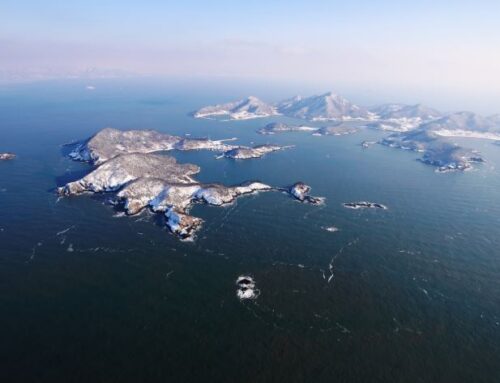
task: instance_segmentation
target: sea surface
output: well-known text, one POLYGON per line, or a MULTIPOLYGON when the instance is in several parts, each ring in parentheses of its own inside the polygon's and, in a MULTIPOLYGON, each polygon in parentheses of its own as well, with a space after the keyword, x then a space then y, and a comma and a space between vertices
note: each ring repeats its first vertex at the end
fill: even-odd
MULTIPOLYGON (((419 154, 375 145, 363 150, 361 141, 381 139, 385 133, 369 130, 342 137, 316 137, 303 132, 261 136, 254 131, 276 118, 241 121, 194 120, 187 114, 202 106, 248 95, 238 87, 150 80, 70 81, 0 86, 0 151, 17 152, 17 159, 0 163, 0 382, 500 382, 500 147, 483 140, 460 140, 482 151, 488 162, 468 172, 440 174, 416 160, 419 154), (154 129, 167 133, 217 139, 237 137, 240 144, 277 143, 296 147, 246 162, 215 158, 214 152, 173 152, 178 161, 201 165, 199 180, 235 184, 249 179, 284 187, 300 180, 313 187, 312 195, 327 197, 324 207, 302 204, 281 193, 265 193, 241 198, 226 208, 196 205, 191 213, 206 221, 195 242, 181 242, 167 231, 162 217, 149 213, 127 218, 106 202, 106 194, 58 198, 53 189, 88 173, 91 166, 64 158, 62 144, 87 137, 107 126, 123 129, 154 129), (240 301, 236 295, 236 277, 251 274, 261 294, 256 300, 240 301), (389 210, 348 210, 341 203, 364 200, 386 204, 389 210), (325 230, 335 225, 337 233, 325 230)), ((263 88, 255 95, 271 101, 292 94, 263 88)))

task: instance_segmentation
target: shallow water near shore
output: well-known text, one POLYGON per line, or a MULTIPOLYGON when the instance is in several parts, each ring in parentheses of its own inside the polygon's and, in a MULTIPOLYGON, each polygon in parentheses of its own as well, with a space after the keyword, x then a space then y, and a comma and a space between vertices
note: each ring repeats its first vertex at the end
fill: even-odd
POLYGON ((302 132, 261 136, 255 131, 276 118, 230 122, 191 119, 187 113, 201 106, 240 97, 239 89, 185 88, 178 84, 141 81, 94 81, 95 90, 86 90, 86 84, 77 81, 1 87, 0 92, 0 151, 16 152, 16 160, 0 163, 0 315, 2 381, 136 382, 141 381, 267 381, 496 382, 500 377, 500 209, 500 146, 481 140, 456 140, 480 150, 488 162, 468 172, 440 174, 416 160, 420 154, 375 145, 363 150, 361 141, 379 139, 385 133, 369 130, 340 137, 318 137, 302 132), (53 189, 90 171, 88 164, 73 162, 63 156, 61 144, 88 137, 107 125, 122 129, 153 129, 167 133, 217 139, 237 137, 239 143, 295 145, 292 149, 272 153, 261 159, 242 161, 215 158, 215 152, 173 152, 178 161, 200 165, 199 181, 235 184, 251 179, 282 187, 300 180, 313 187, 312 195, 327 197, 325 206, 304 205, 281 193, 265 193, 244 197, 226 208, 196 205, 191 213, 205 221, 195 242, 181 242, 166 230, 163 217, 148 212, 128 218, 106 203, 106 194, 58 198, 53 189), (252 276, 261 294, 255 300, 239 301, 235 281, 241 275, 252 276), (370 201, 386 205, 388 209, 345 209, 343 202, 370 201))

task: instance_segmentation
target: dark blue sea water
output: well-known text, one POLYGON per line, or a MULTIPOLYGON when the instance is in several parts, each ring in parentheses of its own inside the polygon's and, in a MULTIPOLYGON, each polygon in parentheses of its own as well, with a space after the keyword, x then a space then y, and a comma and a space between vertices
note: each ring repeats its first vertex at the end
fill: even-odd
MULTIPOLYGON (((0 381, 7 382, 500 382, 500 147, 479 139, 464 142, 481 150, 488 162, 471 172, 440 174, 416 160, 417 154, 379 146, 361 149, 360 141, 380 138, 382 133, 369 130, 343 137, 315 137, 303 132, 261 137, 254 131, 270 120, 226 122, 191 119, 187 114, 198 107, 247 95, 247 88, 215 84, 183 84, 179 82, 102 80, 92 82, 96 90, 86 90, 87 83, 74 81, 0 87, 0 151, 13 151, 19 156, 14 161, 0 163, 0 381), (242 198, 227 208, 196 206, 191 213, 206 220, 195 243, 181 243, 167 231, 161 217, 150 214, 122 218, 100 195, 58 199, 53 188, 83 176, 91 167, 63 157, 61 144, 89 136, 107 125, 122 129, 155 129, 163 132, 215 138, 239 137, 239 143, 275 143, 296 145, 294 149, 271 154, 262 159, 246 161, 216 160, 211 152, 173 153, 179 161, 201 165, 200 180, 232 184, 255 179, 281 187, 301 179, 313 187, 313 194, 326 197, 326 206, 303 205, 280 193, 268 193, 242 198), (252 274, 262 294, 255 301, 238 301, 234 282, 240 274, 252 274), (388 211, 356 211, 343 208, 342 202, 366 200, 387 204, 388 211), (331 225, 341 229, 333 234, 323 229, 331 225), (330 262, 335 274, 328 284, 330 262)), ((283 90, 248 89, 267 100, 290 95, 283 90)))

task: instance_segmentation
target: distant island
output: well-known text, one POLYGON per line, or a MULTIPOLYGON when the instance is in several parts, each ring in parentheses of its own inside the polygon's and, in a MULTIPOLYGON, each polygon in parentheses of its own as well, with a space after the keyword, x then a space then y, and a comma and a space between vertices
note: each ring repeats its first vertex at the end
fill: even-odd
MULTIPOLYGON (((254 96, 236 102, 212 106, 203 108, 192 114, 196 118, 205 118, 224 116, 233 120, 267 117, 282 116, 305 120, 313 123, 324 122, 324 126, 311 126, 311 124, 299 124, 295 125, 277 121, 269 123, 258 130, 261 135, 269 135, 288 132, 307 132, 317 136, 337 136, 356 133, 360 128, 371 128, 393 133, 377 142, 390 147, 423 152, 420 162, 435 166, 438 172, 459 171, 471 169, 473 163, 486 162, 479 152, 462 147, 450 140, 454 137, 488 139, 500 143, 500 114, 484 117, 471 112, 461 112, 443 113, 435 109, 420 104, 410 105, 397 103, 385 104, 369 107, 360 106, 333 92, 322 94, 304 98, 298 96, 273 104, 267 104, 254 96)), ((375 142, 365 142, 361 144, 365 149, 375 142)))
POLYGON ((323 199, 309 195, 311 187, 301 182, 296 183, 287 188, 277 188, 257 181, 247 182, 232 186, 213 183, 200 183, 194 177, 201 169, 195 164, 179 164, 174 157, 153 153, 159 151, 172 150, 179 147, 179 150, 192 150, 203 149, 220 151, 232 158, 251 158, 273 150, 279 150, 280 147, 256 147, 257 154, 253 153, 252 148, 244 148, 251 152, 238 155, 232 151, 244 150, 240 147, 229 147, 220 141, 182 139, 153 131, 123 131, 107 128, 83 142, 73 144, 74 148, 69 155, 71 159, 89 162, 97 166, 90 173, 80 179, 57 188, 59 195, 70 196, 85 193, 113 193, 115 203, 129 215, 137 214, 147 208, 165 215, 167 227, 176 235, 183 240, 193 239, 197 230, 201 227, 203 221, 199 218, 189 215, 189 211, 194 204, 201 203, 217 206, 223 206, 231 203, 240 196, 266 191, 284 191, 299 201, 316 204, 321 203, 323 199))

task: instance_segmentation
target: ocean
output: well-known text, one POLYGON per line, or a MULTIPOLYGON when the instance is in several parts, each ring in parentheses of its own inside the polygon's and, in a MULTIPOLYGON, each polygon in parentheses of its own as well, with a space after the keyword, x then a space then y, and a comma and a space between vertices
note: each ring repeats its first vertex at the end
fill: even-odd
MULTIPOLYGON (((381 139, 385 133, 367 129, 348 136, 317 137, 301 132, 261 136, 255 131, 270 121, 289 120, 279 117, 241 121, 194 120, 188 113, 200 107, 245 96, 237 86, 148 80, 71 80, 0 86, 0 151, 15 151, 17 159, 0 163, 0 380, 6 382, 500 382, 500 203, 500 147, 484 140, 457 140, 480 150, 488 161, 471 171, 441 174, 416 160, 420 154, 376 145, 363 150, 361 141, 381 139), (92 167, 65 158, 63 144, 85 138, 107 126, 122 129, 153 129, 167 133, 217 139, 236 137, 241 144, 277 143, 295 148, 270 154, 261 159, 238 161, 216 158, 213 152, 170 152, 178 161, 198 164, 202 169, 197 178, 205 182, 219 182, 229 185, 252 179, 283 187, 300 180, 312 186, 312 195, 326 197, 324 206, 302 204, 282 193, 264 193, 240 198, 231 207, 194 206, 192 214, 205 220, 195 242, 181 242, 168 232, 163 217, 148 212, 128 218, 107 203, 106 194, 59 198, 53 189, 88 173, 92 167), (238 300, 235 282, 239 275, 252 275, 261 294, 256 300, 238 300), (382 203, 389 209, 349 210, 341 203, 364 200, 382 203), (325 229, 334 226, 337 233, 325 229)), ((281 91, 262 88, 257 96, 270 101, 281 91)))

